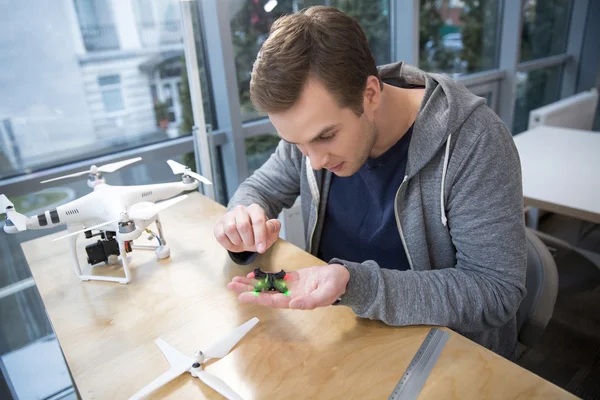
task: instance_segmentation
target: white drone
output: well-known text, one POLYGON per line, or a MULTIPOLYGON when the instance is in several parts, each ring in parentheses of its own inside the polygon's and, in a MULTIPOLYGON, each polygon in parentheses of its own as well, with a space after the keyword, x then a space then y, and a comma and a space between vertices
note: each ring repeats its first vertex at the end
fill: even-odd
POLYGON ((128 400, 134 400, 141 399, 149 395, 185 372, 190 372, 193 377, 197 377, 206 384, 229 400, 243 400, 240 396, 223 381, 219 378, 203 370, 202 365, 210 359, 216 359, 225 357, 238 342, 259 322, 258 318, 253 318, 229 333, 229 335, 218 341, 203 351, 197 351, 191 359, 172 347, 160 338, 155 340, 156 343, 169 363, 171 368, 143 388, 128 400))
POLYGON ((69 239, 71 254, 77 276, 83 281, 95 280, 117 282, 125 284, 131 281, 127 254, 135 249, 155 250, 158 259, 170 257, 170 249, 164 238, 158 213, 186 198, 187 194, 171 198, 185 191, 195 190, 199 186, 199 182, 209 185, 210 181, 181 164, 171 160, 167 161, 174 174, 182 174, 182 181, 178 182, 135 186, 113 186, 106 184, 102 174, 114 172, 121 168, 141 160, 141 156, 133 159, 108 164, 98 167, 94 165, 88 170, 44 181, 42 183, 89 174, 88 186, 92 188, 93 192, 56 208, 31 217, 18 213, 5 195, 0 195, 0 215, 6 213, 7 219, 4 228, 5 232, 11 234, 26 230, 51 228, 66 224, 69 234, 54 240, 69 239), (77 238, 82 231, 88 239, 94 236, 100 236, 102 240, 86 246, 89 264, 93 266, 101 263, 110 264, 116 263, 120 256, 123 266, 125 277, 102 276, 82 273, 76 251, 77 238), (151 239, 157 238, 158 246, 133 245, 133 241, 145 232, 149 233, 151 239), (154 221, 158 232, 153 232, 147 227, 154 221), (92 234, 92 230, 99 230, 99 233, 92 234), (166 199, 170 200, 154 203, 166 199))

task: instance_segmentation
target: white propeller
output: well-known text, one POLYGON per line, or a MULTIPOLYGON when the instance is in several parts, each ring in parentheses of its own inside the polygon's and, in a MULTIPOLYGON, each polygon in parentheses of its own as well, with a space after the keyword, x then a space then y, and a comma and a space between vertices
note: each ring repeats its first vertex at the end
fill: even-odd
POLYGON ((211 181, 201 175, 194 172, 188 167, 177 162, 172 160, 167 160, 168 165, 170 166, 174 174, 185 174, 192 177, 197 180, 203 183, 208 185, 212 185, 211 181))
POLYGON ((188 197, 188 195, 183 195, 158 203, 153 204, 147 207, 139 208, 126 212, 121 213, 120 218, 111 220, 77 231, 73 232, 55 239, 52 241, 57 241, 69 237, 78 235, 84 232, 93 230, 119 222, 126 222, 132 220, 148 220, 152 218, 160 212, 178 203, 188 197))
POLYGON ((171 368, 143 388, 130 398, 129 400, 140 399, 150 394, 185 372, 189 372, 196 377, 229 400, 243 400, 235 391, 219 378, 203 370, 201 365, 209 358, 221 358, 227 355, 232 348, 260 321, 255 317, 233 330, 224 338, 207 348, 206 352, 198 352, 198 355, 194 359, 187 357, 172 347, 161 339, 155 341, 165 357, 169 361, 171 368), (211 356, 207 355, 212 351, 211 356))
POLYGON ((24 215, 19 213, 14 209, 14 205, 3 193, 0 197, 0 214, 7 213, 7 219, 16 227, 18 231, 25 231, 26 227, 27 217, 24 215))
POLYGON ((132 164, 141 160, 141 157, 135 157, 137 158, 130 159, 108 164, 103 165, 99 167, 92 165, 89 170, 88 170, 66 175, 63 176, 42 181, 41 183, 45 183, 68 178, 75 177, 87 174, 107 173, 111 173, 116 171, 128 165, 132 164))

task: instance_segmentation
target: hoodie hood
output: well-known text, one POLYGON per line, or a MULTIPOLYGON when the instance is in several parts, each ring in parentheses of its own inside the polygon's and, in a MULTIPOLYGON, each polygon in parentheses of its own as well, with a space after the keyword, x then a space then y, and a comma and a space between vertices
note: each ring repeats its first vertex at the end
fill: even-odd
POLYGON ((460 129, 465 120, 480 106, 486 103, 484 99, 475 95, 463 86, 446 76, 437 74, 427 74, 415 67, 410 66, 401 62, 380 66, 379 71, 380 77, 385 83, 402 88, 425 88, 425 93, 413 129, 412 139, 409 148, 406 170, 406 181, 416 175, 437 153, 445 143, 444 161, 440 189, 440 200, 441 222, 445 227, 447 223, 444 190, 450 150, 452 134, 460 129))
POLYGON ((474 110, 485 103, 485 99, 475 95, 470 91, 447 76, 436 74, 428 74, 417 68, 401 62, 378 67, 380 77, 385 83, 404 88, 412 88, 419 87, 425 89, 425 94, 414 125, 409 152, 406 171, 407 179, 412 178, 430 161, 444 144, 450 145, 451 134, 460 129, 465 120, 471 115, 474 110))

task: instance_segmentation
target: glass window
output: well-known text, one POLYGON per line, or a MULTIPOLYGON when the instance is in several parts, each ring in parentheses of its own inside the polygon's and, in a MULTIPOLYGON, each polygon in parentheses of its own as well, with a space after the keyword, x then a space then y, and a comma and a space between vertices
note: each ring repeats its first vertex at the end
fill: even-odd
MULTIPOLYGON (((0 2, 0 15, 5 16, 0 34, 0 85, 2 92, 0 99, 0 180, 18 175, 133 148, 191 134, 193 122, 183 43, 183 31, 178 10, 180 5, 178 0, 147 1, 117 1, 95 0, 72 0, 64 3, 66 7, 57 7, 51 2, 38 1, 16 8, 13 2, 0 2), (149 14, 136 16, 136 9, 143 4, 153 4, 152 14, 156 23, 154 28, 135 21, 145 21, 149 14), (121 47, 110 46, 113 32, 121 47), (164 28, 168 19, 169 29, 164 28), (92 32, 93 42, 88 41, 92 32)), ((198 54, 206 122, 211 123, 213 114, 204 66, 204 53, 199 49, 198 54)), ((202 47, 201 37, 196 36, 197 46, 202 47)))
POLYGON ((495 68, 498 64, 497 57, 499 46, 498 30, 500 22, 499 0, 471 0, 442 2, 435 0, 421 0, 420 5, 419 60, 419 67, 429 72, 441 72, 457 76, 462 74, 478 72, 495 68))
POLYGON ((107 76, 98 77, 98 83, 100 86, 100 88, 104 105, 104 110, 107 112, 121 111, 125 108, 123 101, 120 84, 120 75, 111 75, 107 76))
POLYGON ((523 22, 520 60, 523 62, 564 53, 567 45, 569 24, 571 9, 571 0, 546 0, 542 1, 534 0, 526 0, 523 10, 523 22))
POLYGON ((250 100, 249 89, 252 67, 261 45, 267 37, 272 23, 282 15, 296 12, 310 6, 326 4, 338 8, 358 20, 365 32, 376 61, 378 65, 390 62, 389 5, 389 0, 368 1, 364 0, 285 0, 279 1, 259 0, 229 0, 232 37, 243 122, 254 119, 265 115, 257 112, 253 107, 250 100))
POLYGON ((271 134, 266 134, 255 136, 245 139, 246 153, 249 174, 251 174, 265 163, 278 146, 280 139, 276 133, 271 134))
POLYGON ((530 111, 556 101, 560 99, 560 94, 563 66, 554 67, 536 70, 528 72, 517 72, 517 88, 513 127, 513 135, 524 131, 528 128, 529 114, 530 111))

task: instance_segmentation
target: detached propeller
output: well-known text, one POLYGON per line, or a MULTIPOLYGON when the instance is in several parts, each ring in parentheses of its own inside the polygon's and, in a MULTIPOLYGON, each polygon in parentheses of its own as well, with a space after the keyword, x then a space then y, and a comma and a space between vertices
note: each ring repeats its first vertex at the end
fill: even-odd
POLYGON ((130 211, 121 213, 120 218, 108 221, 74 232, 68 234, 55 239, 52 241, 57 241, 69 237, 78 235, 83 232, 96 229, 119 222, 124 223, 138 219, 141 220, 148 220, 154 217, 155 215, 169 207, 183 200, 189 196, 186 195, 182 195, 172 199, 150 205, 149 207, 140 208, 130 211))
POLYGON ((7 215, 7 220, 11 222, 16 227, 18 231, 25 231, 26 227, 27 217, 19 213, 15 210, 14 205, 3 193, 0 197, 0 215, 6 213, 7 215))
POLYGON ((225 357, 238 342, 259 322, 258 318, 253 318, 232 331, 228 335, 204 350, 196 352, 193 358, 188 357, 178 351, 161 339, 155 339, 156 343, 171 366, 171 368, 143 388, 128 400, 140 399, 147 396, 185 372, 190 372, 192 376, 197 377, 206 384, 229 400, 241 400, 242 398, 221 379, 203 370, 202 366, 208 359, 225 357))
POLYGON ((194 172, 188 167, 177 162, 172 160, 168 160, 167 163, 171 168, 174 174, 182 174, 187 175, 203 183, 208 185, 212 185, 211 181, 201 175, 194 172))
POLYGON ((47 180, 41 181, 41 183, 45 183, 68 178, 75 177, 87 174, 91 175, 95 175, 99 173, 111 173, 116 171, 124 167, 139 161, 143 158, 137 156, 136 158, 125 160, 118 162, 103 165, 99 167, 92 165, 89 170, 79 172, 55 178, 47 180))

